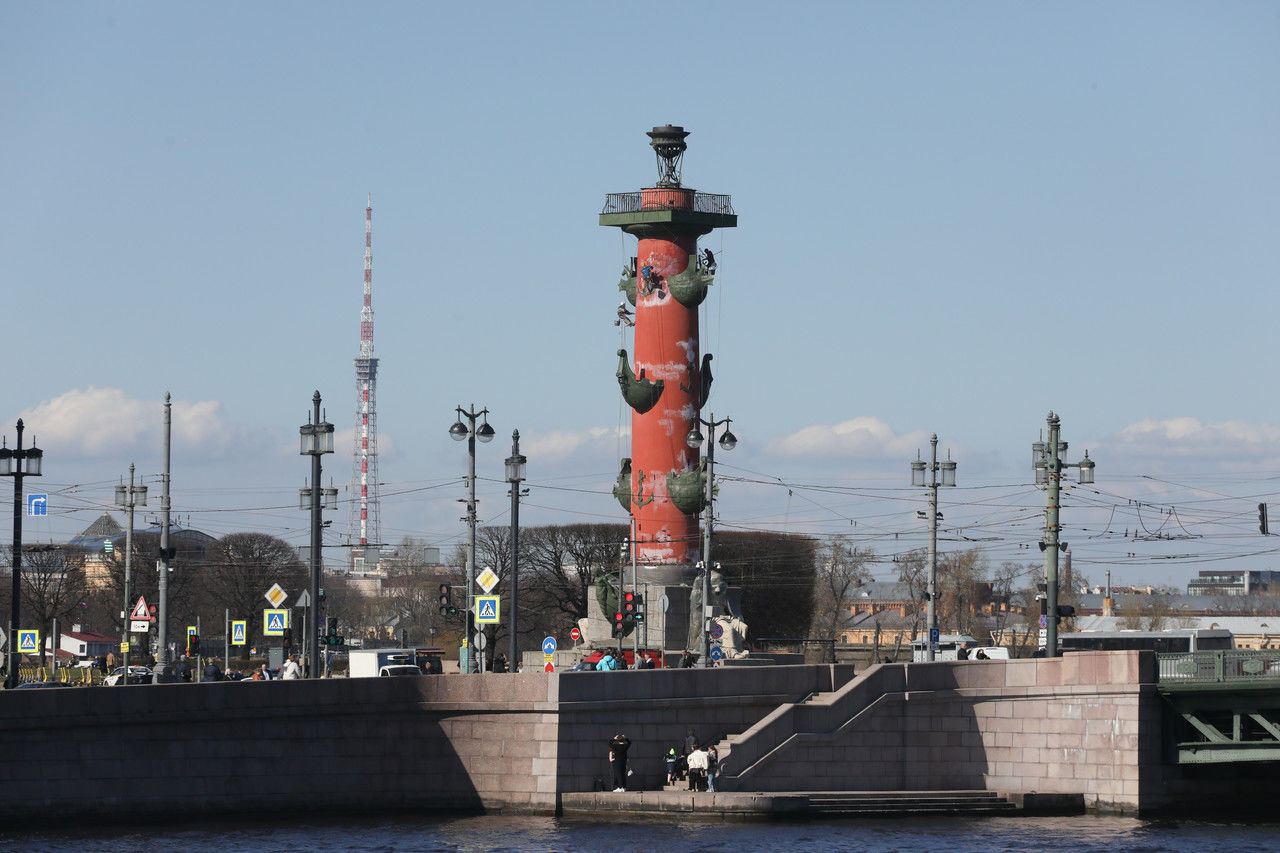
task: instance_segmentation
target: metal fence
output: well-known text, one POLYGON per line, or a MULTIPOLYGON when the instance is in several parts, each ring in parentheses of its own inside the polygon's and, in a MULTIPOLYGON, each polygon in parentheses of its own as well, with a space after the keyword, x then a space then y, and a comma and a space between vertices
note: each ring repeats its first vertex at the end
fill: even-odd
POLYGON ((1157 654, 1158 682, 1168 685, 1185 684, 1272 682, 1280 685, 1280 651, 1232 650, 1228 651, 1210 651, 1187 653, 1171 653, 1157 654))
MULTIPOLYGON (((638 192, 608 193, 602 214, 633 213, 642 211, 642 193, 638 192)), ((733 212, 730 195, 700 193, 694 193, 693 212, 701 213, 733 215, 733 212)))

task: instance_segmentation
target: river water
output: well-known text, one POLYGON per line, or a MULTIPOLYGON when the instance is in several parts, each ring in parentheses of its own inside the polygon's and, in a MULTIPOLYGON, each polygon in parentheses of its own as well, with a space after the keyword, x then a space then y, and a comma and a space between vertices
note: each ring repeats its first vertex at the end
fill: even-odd
POLYGON ((180 825, 13 832, 0 830, 0 849, 35 853, 173 851, 250 851, 254 853, 292 853, 296 851, 354 851, 373 853, 491 851, 617 851, 621 853, 683 853, 691 851, 734 853, 821 851, 961 853, 992 853, 996 851, 1050 851, 1060 853, 1275 853, 1280 850, 1280 823, 1156 821, 1117 817, 867 819, 814 822, 729 824, 698 822, 598 823, 529 816, 487 816, 385 820, 334 820, 308 824, 293 815, 287 822, 244 825, 180 825))

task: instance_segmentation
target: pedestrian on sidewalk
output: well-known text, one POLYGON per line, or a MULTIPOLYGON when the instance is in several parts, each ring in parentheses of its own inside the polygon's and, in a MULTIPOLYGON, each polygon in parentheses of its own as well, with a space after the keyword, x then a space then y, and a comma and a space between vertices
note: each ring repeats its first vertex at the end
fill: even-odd
POLYGON ((709 792, 716 792, 716 787, 715 782, 718 769, 718 751, 715 745, 711 743, 706 750, 708 767, 707 768, 707 780, 709 792))
POLYGON ((675 747, 670 747, 665 759, 667 778, 666 785, 674 785, 677 779, 679 760, 675 747))
POLYGON ((708 763, 708 755, 701 747, 696 746, 687 756, 689 791, 697 791, 704 790, 707 779, 708 763))
POLYGON ((618 732, 609 744, 609 759, 614 787, 613 792, 625 792, 628 773, 627 764, 627 755, 631 741, 622 732, 618 732))

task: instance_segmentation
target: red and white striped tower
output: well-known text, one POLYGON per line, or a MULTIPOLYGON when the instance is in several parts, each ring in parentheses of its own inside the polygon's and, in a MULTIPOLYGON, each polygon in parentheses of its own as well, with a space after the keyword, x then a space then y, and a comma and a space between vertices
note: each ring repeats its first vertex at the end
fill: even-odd
POLYGON ((381 545, 379 521, 380 504, 378 469, 376 395, 378 360, 374 355, 374 328, 372 302, 372 252, 371 245, 372 223, 372 203, 370 194, 366 209, 363 296, 360 325, 360 351, 355 363, 357 403, 356 407, 352 490, 355 498, 351 503, 349 531, 353 549, 358 548, 361 553, 352 555, 357 559, 365 558, 367 547, 381 545))

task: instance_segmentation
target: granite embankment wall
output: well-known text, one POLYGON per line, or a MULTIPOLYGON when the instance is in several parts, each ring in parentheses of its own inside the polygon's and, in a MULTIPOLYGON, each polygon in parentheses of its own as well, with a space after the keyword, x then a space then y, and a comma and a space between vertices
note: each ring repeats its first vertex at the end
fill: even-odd
POLYGON ((1053 659, 875 666, 841 690, 804 703, 783 706, 732 741, 722 762, 721 788, 732 791, 982 789, 1011 792, 1082 793, 1089 808, 1127 813, 1160 806, 1161 789, 1152 776, 1162 778, 1159 701, 1154 682, 1154 657, 1148 653, 1077 653, 1053 659))
POLYGON ((560 791, 590 791, 596 777, 607 776, 606 743, 620 729, 632 737, 635 773, 631 787, 660 787, 664 774, 662 753, 693 725, 703 739, 746 729, 779 706, 840 687, 854 675, 849 667, 807 666, 740 669, 426 677, 417 679, 363 679, 195 684, 0 692, 0 821, 48 824, 63 817, 79 821, 244 813, 273 814, 295 809, 440 809, 553 811, 560 791))
POLYGON ((599 673, 494 675, 0 691, 0 820, 7 824, 139 818, 323 810, 476 810, 553 812, 561 793, 589 791, 608 774, 606 742, 619 730, 631 737, 632 789, 660 789, 665 777, 663 754, 693 727, 699 740, 723 743, 721 788, 730 791, 987 789, 997 791, 1083 794, 1090 808, 1131 813, 1232 802, 1248 792, 1268 791, 1270 764, 1185 768, 1168 763, 1162 740, 1166 710, 1156 689, 1152 654, 1115 652, 1042 660, 904 664, 873 667, 858 677, 846 666, 792 666, 599 673))

